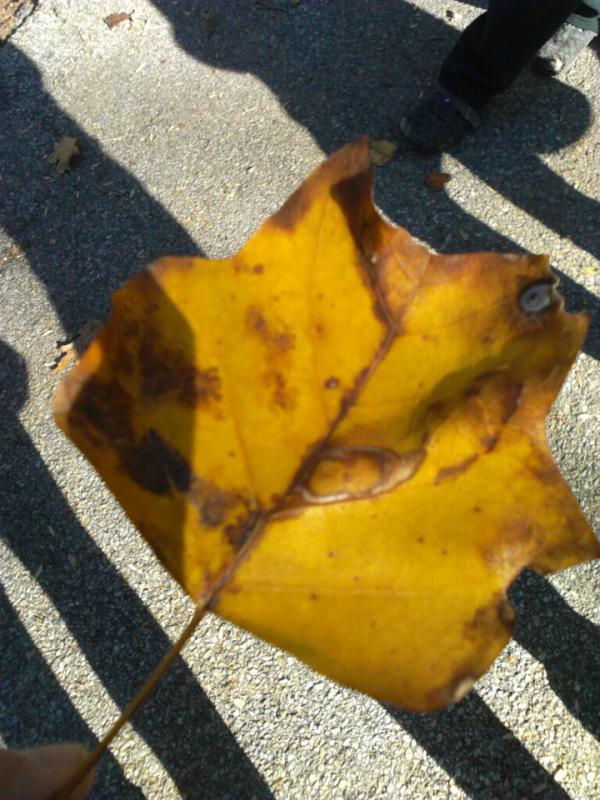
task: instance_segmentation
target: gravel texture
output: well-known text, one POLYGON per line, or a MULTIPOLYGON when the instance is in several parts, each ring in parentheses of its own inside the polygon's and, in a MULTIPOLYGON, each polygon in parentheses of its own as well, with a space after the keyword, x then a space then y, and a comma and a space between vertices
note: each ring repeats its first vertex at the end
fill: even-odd
MULTIPOLYGON (((186 623, 192 607, 131 527, 97 475, 52 424, 51 397, 60 376, 51 370, 58 340, 74 335, 85 321, 106 315, 111 293, 141 265, 162 254, 230 255, 324 156, 364 131, 378 138, 396 138, 399 116, 428 85, 442 56, 481 4, 363 0, 266 0, 259 2, 136 0, 127 6, 104 0, 41 0, 0 50, 0 521, 0 734, 6 746, 73 740, 95 743, 186 623), (77 137, 83 153, 71 172, 59 176, 46 158, 64 135, 77 137), (114 11, 131 11, 131 19, 111 29, 102 20, 114 11)), ((521 616, 514 640, 467 698, 451 710, 429 716, 398 712, 329 682, 292 659, 217 618, 207 617, 148 705, 135 717, 102 763, 92 798, 358 799, 596 800, 600 784, 600 565, 596 561, 545 580, 528 572, 515 585, 512 599, 521 616)), ((549 419, 549 435, 558 462, 593 525, 599 530, 600 398, 599 130, 600 82, 598 51, 592 48, 564 78, 546 81, 527 73, 494 106, 477 134, 443 157, 418 157, 406 152, 378 171, 376 200, 384 212, 440 251, 497 249, 551 252, 570 305, 593 312, 589 338, 549 419), (423 183, 432 170, 453 175, 443 192, 432 194, 423 183)))

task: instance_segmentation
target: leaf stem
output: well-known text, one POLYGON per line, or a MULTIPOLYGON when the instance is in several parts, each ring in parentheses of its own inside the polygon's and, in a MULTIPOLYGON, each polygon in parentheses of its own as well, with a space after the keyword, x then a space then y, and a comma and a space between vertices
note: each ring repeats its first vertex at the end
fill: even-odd
POLYGON ((205 604, 196 608, 194 614, 178 639, 172 646, 130 703, 103 738, 98 745, 59 790, 50 796, 48 800, 66 800, 73 791, 93 767, 123 727, 144 703, 192 635, 207 611, 207 606, 205 604))

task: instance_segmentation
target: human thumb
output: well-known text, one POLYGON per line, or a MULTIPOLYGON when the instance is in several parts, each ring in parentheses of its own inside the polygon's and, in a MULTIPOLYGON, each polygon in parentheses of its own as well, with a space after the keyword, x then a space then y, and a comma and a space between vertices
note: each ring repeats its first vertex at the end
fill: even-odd
MULTIPOLYGON (((88 753, 82 745, 48 745, 24 750, 0 750, 0 782, 2 800, 46 800, 61 787, 83 762, 88 753)), ((68 800, 82 800, 90 790, 94 779, 92 770, 71 793, 68 800)))

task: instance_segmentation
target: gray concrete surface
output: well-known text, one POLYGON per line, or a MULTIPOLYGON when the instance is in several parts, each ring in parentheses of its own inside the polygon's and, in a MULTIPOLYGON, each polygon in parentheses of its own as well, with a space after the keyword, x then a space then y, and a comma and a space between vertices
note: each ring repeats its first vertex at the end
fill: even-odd
MULTIPOLYGON (((162 253, 229 255, 327 153, 361 133, 394 139, 400 114, 426 87, 443 55, 480 3, 364 0, 267 0, 260 2, 137 0, 128 5, 106 0, 39 0, 35 11, 0 50, 0 520, 2 539, 0 554, 0 734, 7 747, 79 739, 91 745, 102 734, 185 624, 191 604, 156 562, 91 468, 54 427, 50 400, 60 376, 50 370, 57 342, 107 312, 111 292, 140 266, 162 253), (82 158, 70 173, 58 176, 46 158, 63 134, 81 142, 82 158), (109 31, 102 19, 114 11, 132 11, 132 20, 109 31), (203 7, 215 17, 207 30, 203 7)), ((216 618, 207 618, 159 689, 103 760, 92 798, 378 799, 589 800, 600 797, 600 659, 599 632, 600 563, 591 563, 545 580, 530 572, 517 582, 512 598, 521 616, 515 639, 469 696, 452 710, 430 716, 401 713, 331 683, 290 658, 216 618)), ((528 73, 494 107, 477 135, 442 157, 424 158, 405 153, 377 173, 377 202, 385 213, 439 250, 520 249, 551 253, 571 306, 593 310, 592 333, 549 419, 549 435, 559 463, 590 520, 599 530, 600 398, 599 132, 600 88, 599 51, 591 49, 564 79, 546 82, 528 73), (422 185, 425 174, 441 168, 454 176, 444 193, 432 194, 422 185)))

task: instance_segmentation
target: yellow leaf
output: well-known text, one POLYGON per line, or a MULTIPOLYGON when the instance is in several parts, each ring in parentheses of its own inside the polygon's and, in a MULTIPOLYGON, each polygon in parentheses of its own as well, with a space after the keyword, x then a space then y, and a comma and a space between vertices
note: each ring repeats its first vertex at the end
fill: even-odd
POLYGON ((510 638, 514 615, 505 593, 514 579, 529 564, 545 574, 600 555, 599 545, 551 458, 544 436, 544 419, 586 334, 587 317, 564 313, 545 256, 435 255, 380 217, 372 203, 369 147, 365 138, 330 157, 233 258, 218 261, 196 258, 165 258, 135 276, 114 297, 114 309, 108 324, 61 386, 56 399, 57 422, 90 459, 168 569, 196 601, 300 658, 337 680, 387 702, 418 710, 432 710, 461 699, 510 638))

